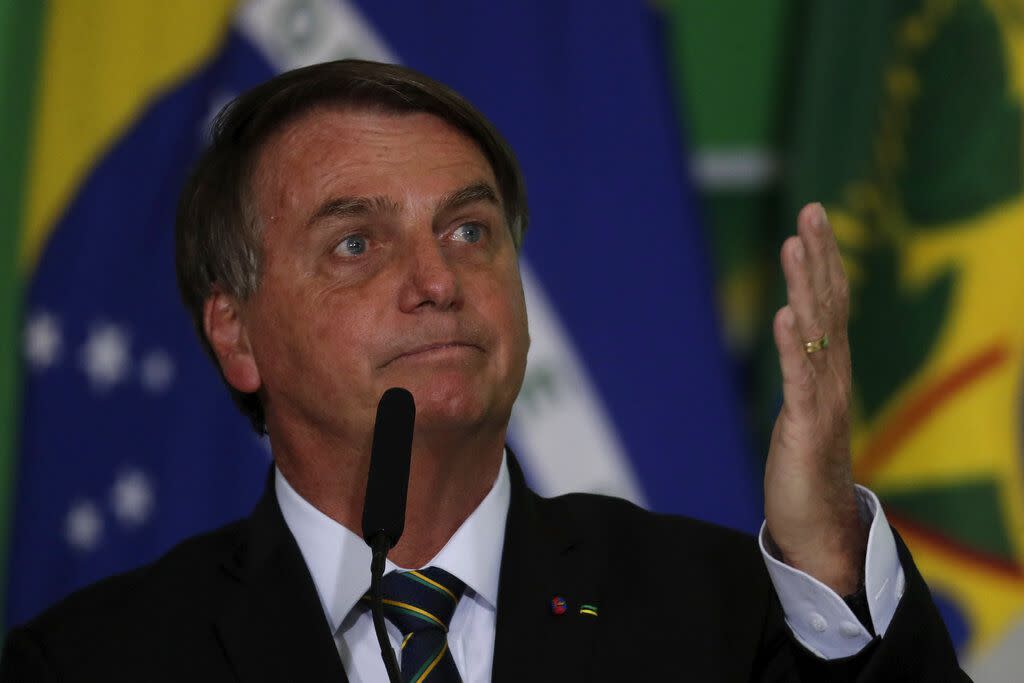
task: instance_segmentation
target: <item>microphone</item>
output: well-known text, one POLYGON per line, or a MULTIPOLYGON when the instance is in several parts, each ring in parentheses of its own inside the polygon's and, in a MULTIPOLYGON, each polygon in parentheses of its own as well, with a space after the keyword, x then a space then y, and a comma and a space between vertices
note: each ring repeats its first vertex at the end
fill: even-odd
POLYGON ((381 586, 387 553, 400 539, 404 526, 415 415, 415 404, 411 393, 405 389, 395 387, 385 391, 378 404, 371 451, 371 455, 362 522, 364 540, 372 549, 371 570, 371 611, 382 657, 391 683, 401 683, 400 670, 388 637, 384 619, 381 586))

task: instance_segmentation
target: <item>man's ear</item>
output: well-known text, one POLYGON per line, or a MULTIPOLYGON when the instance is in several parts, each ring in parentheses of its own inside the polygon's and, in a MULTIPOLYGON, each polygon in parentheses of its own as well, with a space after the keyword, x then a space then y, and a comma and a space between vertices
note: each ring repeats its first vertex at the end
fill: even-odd
POLYGON ((204 303, 204 332, 217 358, 226 381, 235 389, 244 393, 254 393, 260 389, 261 380, 258 368, 249 342, 247 329, 241 314, 241 306, 236 298, 224 292, 215 285, 211 294, 204 303))

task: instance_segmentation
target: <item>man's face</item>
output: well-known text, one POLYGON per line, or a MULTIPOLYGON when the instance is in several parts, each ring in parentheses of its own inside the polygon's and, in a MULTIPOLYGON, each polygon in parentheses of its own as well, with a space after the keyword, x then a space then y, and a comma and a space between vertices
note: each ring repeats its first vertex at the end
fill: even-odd
POLYGON ((411 390, 417 405, 417 432, 504 427, 523 378, 528 342, 526 312, 516 255, 491 166, 471 139, 429 114, 397 114, 357 110, 318 109, 302 117, 271 138, 260 155, 253 180, 254 199, 262 232, 262 271, 257 293, 243 306, 243 324, 262 389, 270 430, 288 425, 350 439, 368 439, 380 395, 395 385, 411 390))

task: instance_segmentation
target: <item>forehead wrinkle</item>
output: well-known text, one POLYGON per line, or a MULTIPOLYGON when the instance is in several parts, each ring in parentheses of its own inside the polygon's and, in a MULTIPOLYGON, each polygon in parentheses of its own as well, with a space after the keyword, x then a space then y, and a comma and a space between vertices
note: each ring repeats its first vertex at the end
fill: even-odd
POLYGON ((381 196, 364 197, 358 196, 350 197, 337 197, 326 200, 314 213, 306 224, 311 226, 326 218, 342 218, 359 217, 376 214, 398 215, 401 211, 401 207, 396 201, 389 197, 381 196))
POLYGON ((445 210, 452 210, 477 201, 487 202, 502 208, 503 203, 493 178, 493 169, 477 145, 442 121, 433 121, 430 114, 408 114, 384 117, 388 121, 363 121, 359 111, 314 110, 291 122, 268 139, 258 157, 257 167, 261 198, 270 205, 261 202, 272 222, 283 212, 299 208, 297 200, 302 191, 291 182, 282 182, 282 174, 295 180, 293 173, 283 173, 281 169, 297 166, 300 171, 312 166, 334 166, 326 178, 309 179, 305 186, 320 185, 326 198, 304 216, 305 227, 311 227, 327 219, 341 219, 374 215, 399 215, 414 208, 423 199, 412 196, 397 198, 392 193, 376 196, 331 192, 330 188, 340 178, 361 174, 359 168, 352 169, 353 159, 347 156, 342 160, 332 159, 333 147, 324 143, 325 136, 333 140, 355 135, 362 147, 371 153, 370 163, 403 166, 411 155, 422 154, 430 150, 432 144, 450 144, 449 136, 453 133, 473 148, 472 158, 448 161, 432 168, 434 175, 448 171, 450 167, 476 166, 466 177, 473 182, 431 201, 432 206, 428 211, 436 214, 445 210), (426 140, 410 146, 402 137, 395 138, 392 120, 403 124, 420 116, 443 129, 426 140))

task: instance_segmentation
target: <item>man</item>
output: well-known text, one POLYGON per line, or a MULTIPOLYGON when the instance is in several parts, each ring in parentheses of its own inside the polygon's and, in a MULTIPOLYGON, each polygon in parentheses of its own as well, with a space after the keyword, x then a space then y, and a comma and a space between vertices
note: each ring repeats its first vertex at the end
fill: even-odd
POLYGON ((406 680, 450 681, 591 680, 962 680, 952 646, 906 549, 894 539, 873 496, 857 490, 851 480, 848 423, 850 372, 846 337, 847 289, 837 248, 820 205, 806 206, 782 253, 790 300, 774 320, 785 394, 765 473, 766 523, 759 551, 753 539, 691 520, 652 515, 617 499, 580 495, 544 500, 529 491, 504 440, 510 413, 522 381, 529 338, 517 254, 526 225, 525 192, 512 153, 490 123, 450 89, 405 68, 346 60, 288 72, 242 95, 219 117, 214 138, 182 196, 177 226, 179 283, 198 330, 241 409, 271 441, 276 467, 251 518, 180 545, 155 564, 87 588, 10 634, 1 667, 4 680, 386 680, 364 594, 369 586, 369 553, 359 536, 376 402, 386 389, 399 385, 414 394, 417 410, 405 532, 390 559, 386 581, 389 632, 406 680))

